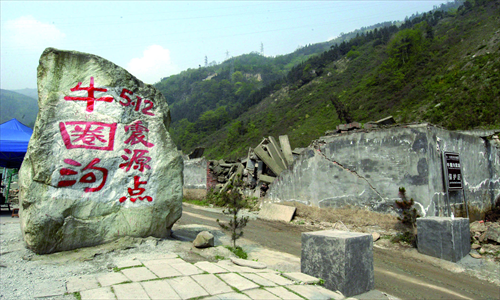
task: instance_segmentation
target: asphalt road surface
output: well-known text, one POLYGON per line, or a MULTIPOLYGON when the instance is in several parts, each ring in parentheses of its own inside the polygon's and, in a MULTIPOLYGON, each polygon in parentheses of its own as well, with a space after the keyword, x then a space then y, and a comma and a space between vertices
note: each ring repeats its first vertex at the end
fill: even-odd
MULTIPOLYGON (((500 299, 500 286, 476 278, 464 273, 454 273, 418 258, 413 257, 395 250, 374 248, 374 265, 375 289, 403 299, 500 299)), ((295 226, 280 222, 267 221, 258 219, 249 221, 244 230, 244 238, 276 251, 288 253, 300 257, 301 251, 301 233, 313 230, 303 226, 295 226)), ((223 214, 184 204, 182 217, 176 224, 180 225, 195 224, 217 227, 216 219, 226 219, 223 214)))

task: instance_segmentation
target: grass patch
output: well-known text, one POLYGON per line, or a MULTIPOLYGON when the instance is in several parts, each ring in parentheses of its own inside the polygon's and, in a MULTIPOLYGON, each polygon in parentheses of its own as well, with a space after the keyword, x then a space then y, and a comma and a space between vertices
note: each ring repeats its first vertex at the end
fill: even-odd
POLYGON ((226 248, 236 255, 238 257, 243 259, 247 259, 248 258, 248 254, 239 246, 234 247, 228 246, 223 246, 226 248))
POLYGON ((193 199, 189 199, 183 198, 183 202, 188 203, 195 205, 202 206, 210 206, 210 203, 209 203, 204 200, 193 199))
POLYGON ((75 299, 80 300, 82 299, 80 292, 74 292, 73 295, 75 298, 75 299))
POLYGON ((140 264, 142 265, 133 266, 118 268, 119 267, 114 267, 113 270, 114 272, 118 272, 122 270, 128 269, 141 267, 145 267, 144 264, 140 264))
POLYGON ((218 261, 223 260, 226 258, 223 256, 217 255, 216 254, 214 258, 218 261))

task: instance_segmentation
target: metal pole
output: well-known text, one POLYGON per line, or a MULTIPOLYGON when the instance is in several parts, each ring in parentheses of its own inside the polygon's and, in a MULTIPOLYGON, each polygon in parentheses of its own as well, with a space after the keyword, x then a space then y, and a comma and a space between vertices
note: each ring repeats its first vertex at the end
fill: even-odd
POLYGON ((448 217, 451 217, 451 208, 449 194, 448 183, 447 172, 445 171, 446 169, 445 154, 443 150, 442 155, 442 168, 443 179, 444 179, 443 183, 445 187, 446 198, 447 200, 448 213, 448 217))

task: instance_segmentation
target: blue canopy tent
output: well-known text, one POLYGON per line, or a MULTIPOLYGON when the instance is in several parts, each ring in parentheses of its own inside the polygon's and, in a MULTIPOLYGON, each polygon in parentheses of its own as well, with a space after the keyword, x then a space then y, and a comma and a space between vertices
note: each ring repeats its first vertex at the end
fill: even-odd
POLYGON ((3 175, 8 175, 8 183, 6 188, 0 196, 0 205, 7 205, 10 212, 10 204, 8 201, 7 202, 10 188, 10 184, 12 177, 20 167, 26 153, 29 141, 33 132, 32 129, 24 125, 15 119, 13 119, 0 125, 0 167, 2 167, 17 170, 9 170, 8 174, 5 174, 5 168, 3 175))
POLYGON ((13 168, 20 168, 24 158, 33 130, 16 120, 18 119, 13 119, 0 125, 0 167, 13 168))

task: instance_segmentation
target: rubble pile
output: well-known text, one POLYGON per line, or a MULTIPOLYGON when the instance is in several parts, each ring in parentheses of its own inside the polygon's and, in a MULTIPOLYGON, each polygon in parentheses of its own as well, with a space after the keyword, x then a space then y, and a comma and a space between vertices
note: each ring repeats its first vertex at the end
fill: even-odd
POLYGON ((213 189, 217 192, 221 193, 227 190, 229 186, 233 184, 235 179, 240 178, 243 182, 244 189, 247 196, 264 197, 268 187, 280 173, 293 163, 295 154, 296 157, 304 149, 299 149, 291 150, 287 134, 279 137, 279 144, 273 136, 263 139, 261 143, 255 148, 249 148, 247 157, 242 160, 234 161, 227 161, 223 160, 215 161, 209 161, 208 166, 208 187, 213 189))
POLYGON ((472 242, 472 249, 477 251, 470 255, 474 257, 479 258, 483 255, 492 255, 496 260, 500 260, 500 222, 492 222, 476 221, 470 224, 470 230, 472 242))

